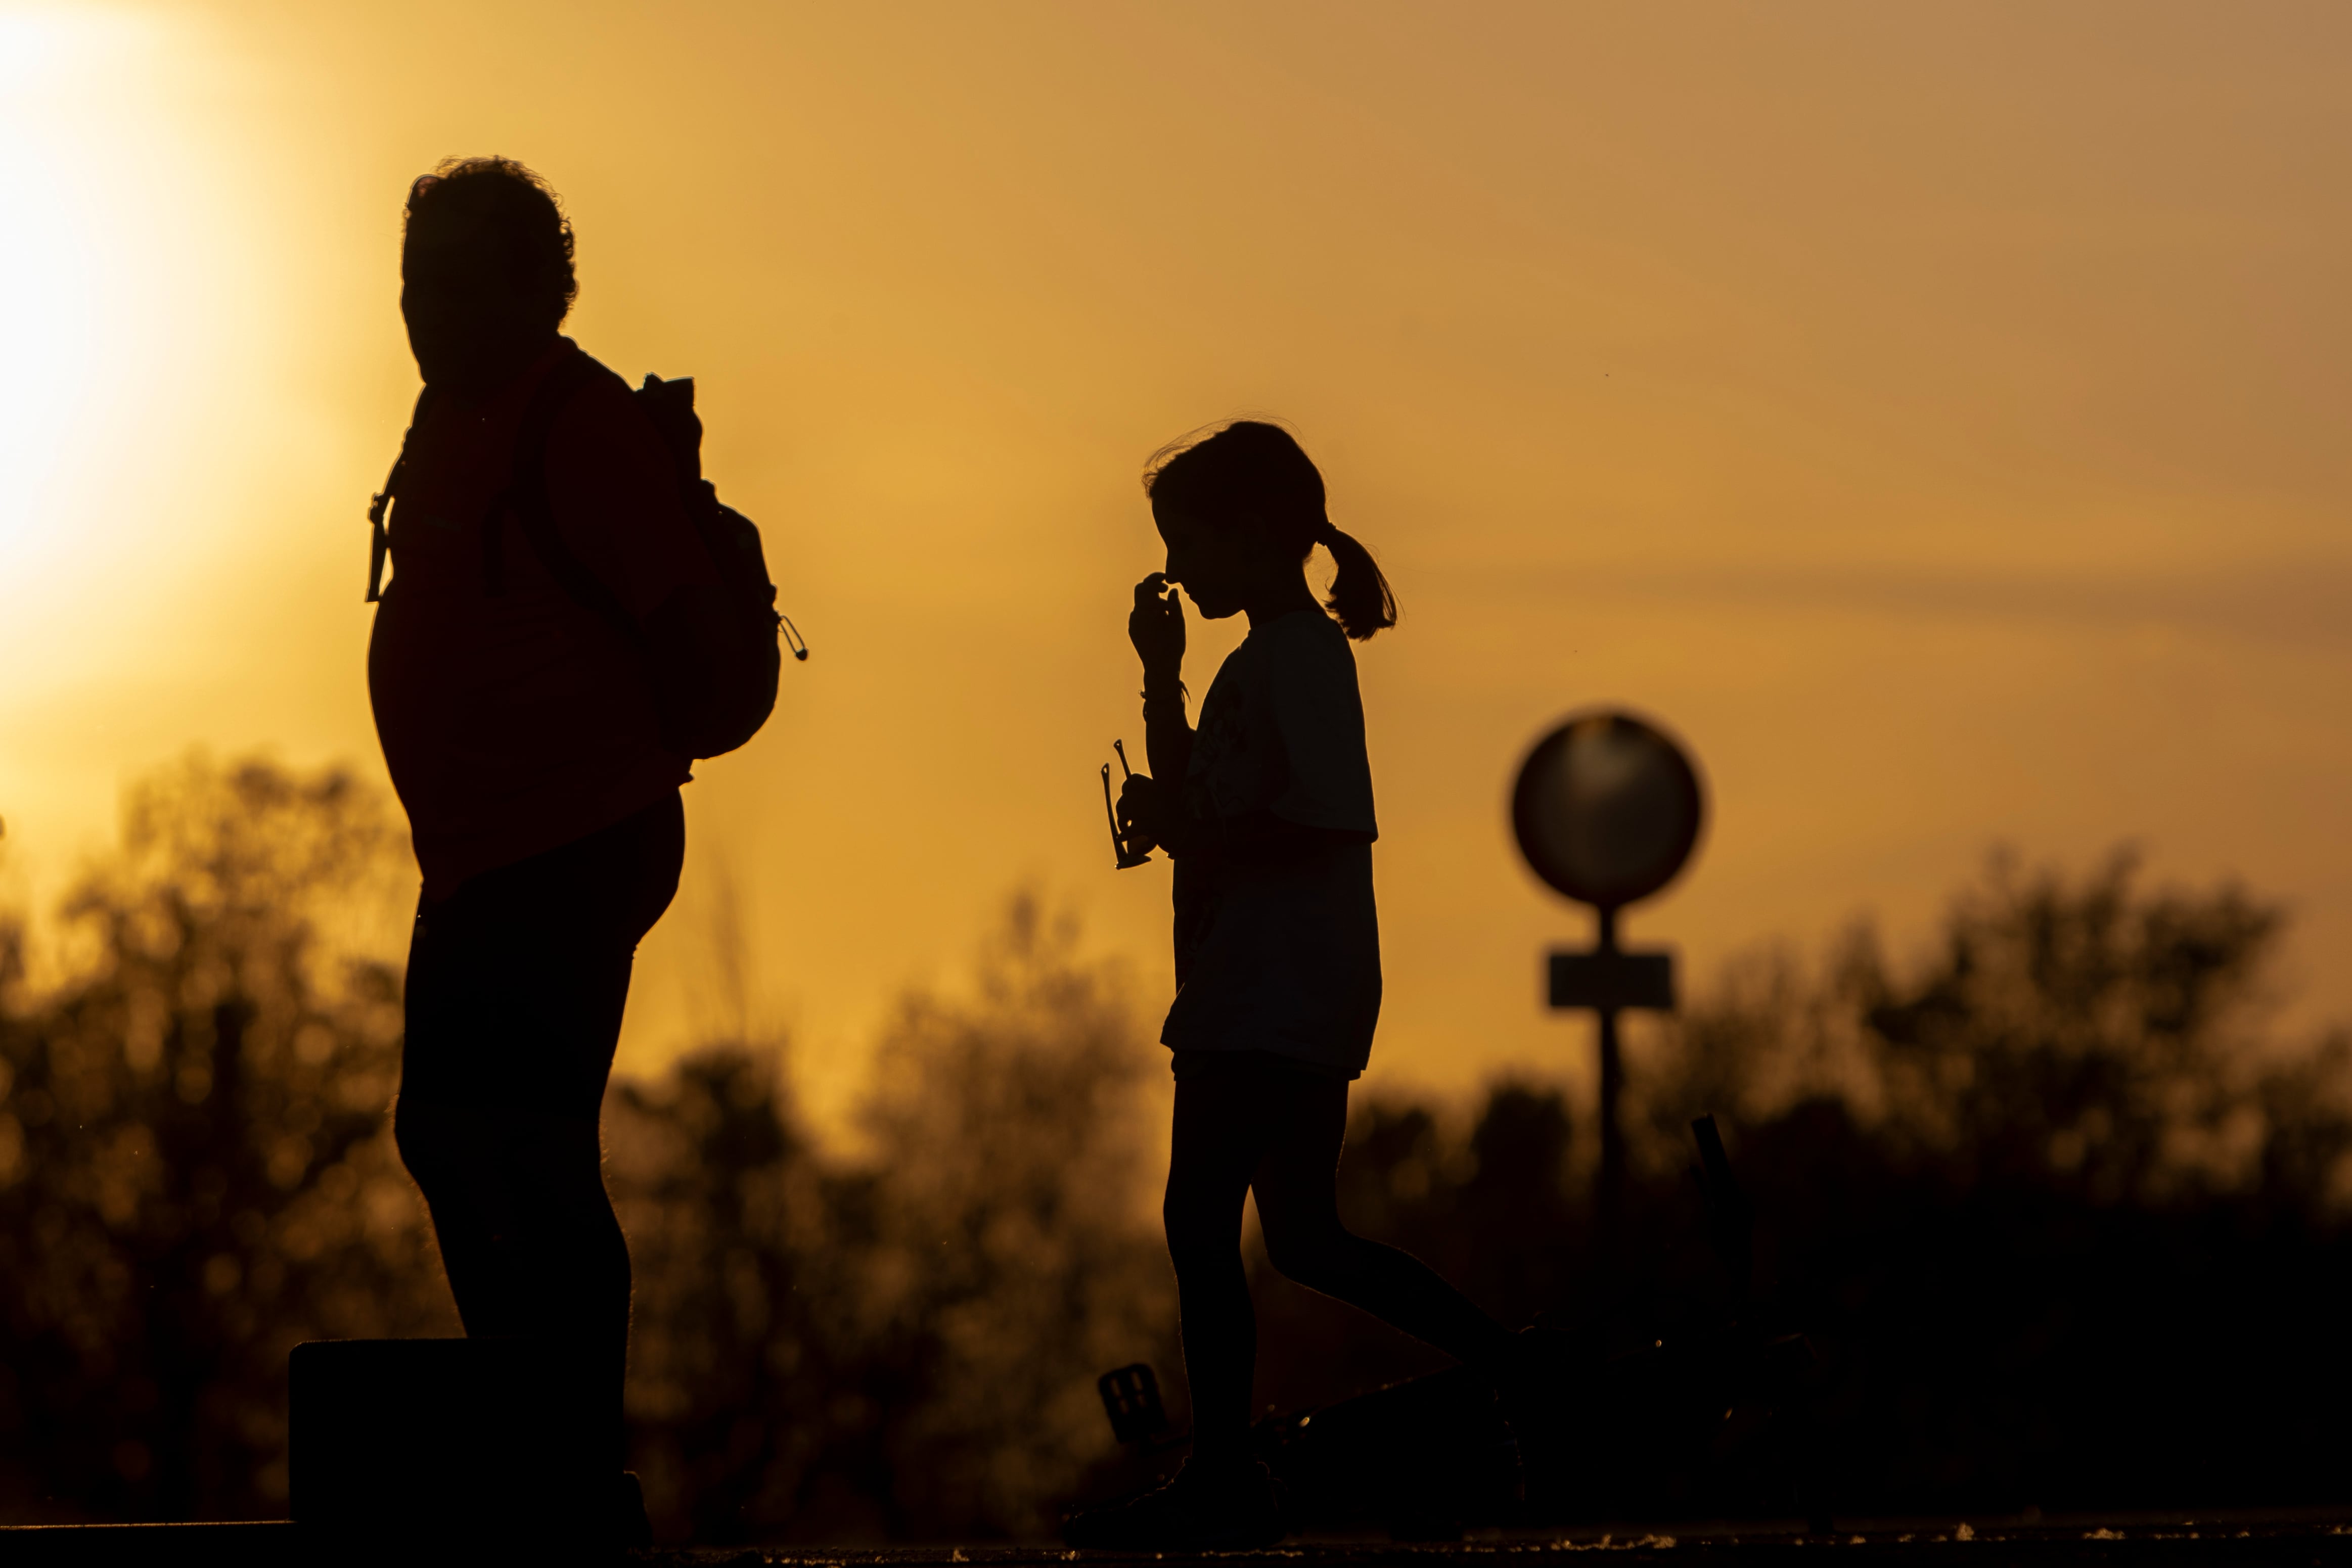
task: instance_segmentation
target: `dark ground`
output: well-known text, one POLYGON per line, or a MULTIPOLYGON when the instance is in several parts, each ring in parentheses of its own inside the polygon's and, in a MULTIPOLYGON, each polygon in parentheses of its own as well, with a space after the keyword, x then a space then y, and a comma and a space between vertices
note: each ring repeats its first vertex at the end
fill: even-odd
POLYGON ((2246 1564, 2270 1568, 2352 1564, 2352 1511, 2322 1514, 2280 1513, 1969 1523, 1951 1520, 1867 1522, 1829 1537, 1806 1537, 1785 1526, 1725 1524, 1682 1527, 1677 1534, 1628 1530, 1523 1535, 1481 1535, 1456 1544, 1402 1544, 1371 1538, 1297 1540, 1273 1551, 1202 1555, 1084 1553, 1040 1546, 840 1548, 667 1548, 605 1557, 526 1547, 488 1552, 452 1546, 392 1553, 312 1542, 286 1523, 0 1528, 0 1564, 147 1565, 234 1563, 261 1568, 354 1562, 646 1564, 650 1568, 1043 1568, 1048 1564, 1203 1562, 1248 1568, 1538 1568, 1576 1559, 1616 1568, 1781 1565, 1828 1559, 1843 1568, 2028 1568, 2139 1564, 2246 1564))

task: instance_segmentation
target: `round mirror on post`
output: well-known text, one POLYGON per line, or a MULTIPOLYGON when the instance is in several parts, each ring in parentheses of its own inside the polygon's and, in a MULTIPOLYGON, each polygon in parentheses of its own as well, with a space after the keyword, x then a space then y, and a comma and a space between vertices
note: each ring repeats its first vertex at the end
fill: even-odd
POLYGON ((1604 910, 1613 910, 1661 890, 1678 873, 1697 841, 1704 817, 1704 795, 1696 771, 1680 747, 1657 728, 1621 711, 1595 711, 1572 716, 1537 744, 1521 767, 1513 796, 1513 822, 1520 851, 1538 875, 1559 893, 1604 910))
POLYGON ((1532 871, 1556 892, 1596 908, 1598 941, 1590 952, 1558 951, 1549 955, 1549 1001, 1554 1009, 1590 1009, 1598 1021, 1601 1154, 1597 1198, 1603 1236, 1613 1238, 1622 1200, 1626 1158, 1618 1112, 1623 1080, 1617 1017, 1627 1007, 1671 1010, 1675 1004, 1674 967, 1670 952, 1626 952, 1617 944, 1617 910, 1667 886, 1686 863, 1704 827, 1705 794, 1696 769, 1682 748, 1660 728, 1622 711, 1597 709, 1573 715, 1537 743, 1521 766, 1513 792, 1512 815, 1516 839, 1532 871))

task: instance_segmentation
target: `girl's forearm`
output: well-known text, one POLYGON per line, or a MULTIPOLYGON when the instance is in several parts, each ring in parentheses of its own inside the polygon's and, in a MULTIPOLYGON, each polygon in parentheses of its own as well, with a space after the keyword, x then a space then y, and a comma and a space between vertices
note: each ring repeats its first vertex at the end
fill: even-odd
POLYGON ((1185 692, 1180 680, 1171 675, 1160 680, 1147 676, 1144 698, 1147 758, 1158 803, 1151 827, 1155 839, 1172 856, 1181 857, 1193 849, 1193 825, 1185 808, 1185 782, 1195 734, 1185 716, 1185 692))
POLYGON ((1171 676, 1164 680, 1146 679, 1143 712, 1146 729, 1146 750, 1150 772, 1171 795, 1181 796, 1189 766, 1194 733, 1187 718, 1185 695, 1181 682, 1171 676))

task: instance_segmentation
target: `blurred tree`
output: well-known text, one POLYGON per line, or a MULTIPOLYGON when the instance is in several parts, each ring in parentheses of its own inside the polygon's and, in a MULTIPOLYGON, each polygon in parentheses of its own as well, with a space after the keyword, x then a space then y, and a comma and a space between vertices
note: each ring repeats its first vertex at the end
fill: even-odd
MULTIPOLYGON (((1764 1311, 1832 1349, 1838 1506, 1857 1512, 2296 1502, 2336 1497, 2352 1449, 2320 1390, 2352 1380, 2352 1354, 2336 1325, 2352 1284, 2352 1051, 2341 1031, 2298 1048, 2265 1030, 2266 978, 2284 926, 2279 912, 2231 883, 2197 891, 2143 887, 2126 853, 2076 877, 1996 862, 1953 902, 1938 940, 1912 966, 1891 965, 1865 928, 1845 937, 1814 974, 1777 948, 1731 966, 1673 1028, 1653 1033, 1629 1075, 1643 1135, 1630 1224, 1642 1247, 1610 1261, 1587 1245, 1582 1191, 1559 1186, 1567 1122, 1538 1091, 1498 1087, 1465 1139, 1423 1110, 1371 1103, 1358 1109, 1343 1166, 1343 1202, 1352 1224, 1424 1254, 1498 1312, 1546 1312, 1604 1350, 1726 1311, 1692 1182, 1689 1118, 1717 1112, 1759 1214, 1764 1311)), ((1325 1401, 1434 1362, 1368 1321, 1261 1279, 1271 1383, 1286 1406, 1325 1401)), ((1769 1499, 1717 1499, 1692 1506, 1774 1506, 1769 1499)))
POLYGON ((927 1396, 894 1433, 889 1454, 898 1532, 921 1534, 980 1528, 997 1533, 1036 1530, 1040 1500, 1061 1498, 1106 1441, 1094 1381, 1099 1373, 1171 1342, 1173 1284, 1156 1222, 1154 1154, 1164 1148, 1166 1059, 1139 1027, 1118 967, 1080 962, 1075 918, 1049 918, 1034 896, 1023 895, 983 951, 976 995, 960 1003, 913 994, 884 1035, 864 1122, 876 1154, 878 1249, 866 1276, 871 1322, 889 1327, 893 1359, 927 1396))
POLYGON ((1865 931, 1847 939, 1816 982, 1771 961, 1690 1011, 1675 1051, 1648 1070, 1656 1151, 1690 1113, 1723 1109, 1765 1219, 1765 1265, 1784 1309, 1838 1345, 1845 1486, 1880 1509, 2283 1502, 2331 1495, 2352 1445, 2300 1391, 2352 1377, 2352 1357, 2334 1326, 2352 1273, 2342 1186, 2352 1145, 2352 1084, 2341 1036, 2297 1050, 2267 1036, 2264 984, 2284 925, 2279 912, 2230 883, 2198 891, 2143 888, 2128 852, 2076 879, 1996 859, 1981 882, 1955 899, 1937 945, 1907 970, 1888 964, 1865 931))
POLYGON ((304 775, 257 760, 219 767, 197 756, 131 790, 120 856, 85 876, 64 908, 73 962, 65 983, 37 998, 24 993, 16 930, 0 942, 0 1471, 14 1517, 212 1518, 283 1515, 285 1352, 305 1337, 414 1332, 440 1323, 437 1266, 384 1130, 397 1065, 398 992, 385 964, 331 953, 320 936, 357 889, 376 884, 399 851, 382 802, 339 769, 304 775))
POLYGON ((795 1124, 770 1057, 731 1048, 691 1057, 656 1085, 623 1085, 610 1124, 616 1188, 639 1263, 631 1402, 649 1499, 666 1531, 711 1541, 757 1536, 929 1538, 1036 1535, 1109 1442, 1093 1382, 1105 1368, 1164 1350, 1172 1342, 1172 1289, 1144 1186, 1155 1142, 1145 1075, 1161 1064, 1133 1015, 1119 970, 1079 956, 1076 924, 1022 896, 983 949, 974 994, 961 999, 910 994, 884 1034, 856 1158, 821 1161, 795 1124))
MULTIPOLYGON (((618 1082, 606 1111, 609 1177, 630 1239, 635 1283, 628 1405, 635 1434, 634 1458, 667 1535, 705 1542, 738 1541, 760 1528, 801 1520, 814 1501, 814 1476, 835 1446, 835 1427, 870 1425, 872 1412, 843 1399, 843 1384, 856 1380, 859 1326, 838 1211, 856 1196, 825 1171, 797 1124, 780 1081, 781 1053, 732 1045, 709 1047, 680 1061, 657 1082, 618 1082)), ((873 1527, 874 1519, 854 1517, 835 1524, 873 1527)))
POLYGON ((2004 856, 1953 903, 1937 946, 1907 975, 1892 969, 1866 927, 1846 938, 1818 983, 1809 986, 1783 953, 1751 961, 1685 1017, 1672 1063, 1644 1074, 1654 1166, 1682 1146, 1687 1117, 1711 1107, 1754 1124, 1812 1097, 1835 1100, 1901 1156, 1958 1184, 2022 1182, 2104 1204, 2130 1199, 2149 1203, 2257 1190, 2274 1177, 2264 1154, 2278 1134, 2324 1165, 2349 1151, 2343 1096, 2279 1095, 2278 1086, 2317 1062, 2285 1059, 2263 1030, 2263 981, 2284 925, 2281 913, 2230 883, 2204 892, 2140 889, 2134 855, 2121 852, 2076 883, 2050 870, 2027 876, 2004 856))
MULTIPOLYGON (((2298 1051, 2269 1037, 2262 1007, 2281 917, 2236 887, 2150 891, 2122 856, 2077 879, 1995 863, 1916 964, 1894 965, 1859 931, 1816 972, 1775 951, 1734 966, 1636 1060, 1638 1249, 1607 1265, 1594 1254, 1567 1098, 1543 1082, 1498 1083, 1472 1112, 1371 1096, 1356 1106, 1339 1186, 1350 1224, 1415 1250, 1507 1320, 1544 1313, 1606 1347, 1724 1310, 1686 1169, 1688 1116, 1717 1111, 1762 1217, 1764 1308, 1833 1349, 1840 1507, 1854 1512, 2284 1501, 2326 1496, 2352 1457, 2320 1391, 2352 1375, 2337 1322, 2352 1273, 2352 1048, 2340 1034, 2298 1051)), ((1075 925, 1022 897, 987 943, 969 993, 906 997, 887 1028, 853 1148, 821 1146, 789 1099, 780 1047, 721 1040, 612 1094, 607 1146, 638 1279, 630 1397, 637 1462, 665 1535, 707 1541, 1038 1536, 1058 1506, 1109 1474, 1095 1375, 1147 1358, 1179 1396, 1171 1285, 1151 1200, 1164 1149, 1168 1080, 1117 967, 1082 956, 1075 925)), ((306 1336, 456 1332, 420 1207, 384 1137, 400 1028, 395 972, 350 953, 406 865, 382 803, 341 774, 194 759, 131 792, 121 854, 82 879, 67 905, 67 978, 30 987, 20 925, 0 919, 0 1507, 10 1520, 253 1516, 284 1510, 284 1351, 306 1336)), ((1286 1407, 1322 1403, 1440 1363, 1372 1321, 1283 1283, 1259 1264, 1261 1397, 1286 1407)))

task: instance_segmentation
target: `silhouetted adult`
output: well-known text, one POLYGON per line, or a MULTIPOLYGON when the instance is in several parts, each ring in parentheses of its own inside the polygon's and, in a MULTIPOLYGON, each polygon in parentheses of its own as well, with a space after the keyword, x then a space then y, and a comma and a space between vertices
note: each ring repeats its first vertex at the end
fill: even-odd
POLYGON ((644 650, 550 570, 555 549, 609 588, 629 615, 650 622, 716 581, 711 558, 684 511, 674 456, 624 383, 557 332, 575 294, 572 233, 546 183, 520 164, 492 157, 448 162, 410 189, 403 253, 402 311, 425 387, 394 476, 388 539, 394 577, 383 593, 370 649, 370 684, 378 731, 424 874, 406 977, 406 1034, 395 1129, 402 1157, 423 1190, 467 1333, 540 1341, 572 1357, 610 1434, 614 1506, 632 1531, 644 1515, 623 1466, 621 1405, 631 1291, 627 1247, 602 1181, 599 1117, 637 945, 674 897, 684 852, 680 789, 690 759, 666 745, 644 650))

